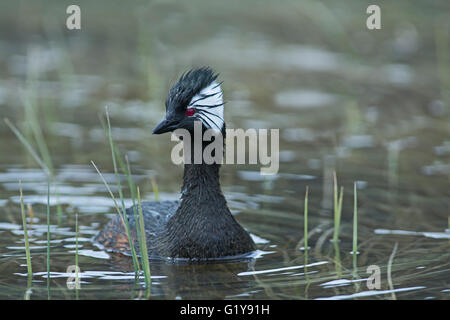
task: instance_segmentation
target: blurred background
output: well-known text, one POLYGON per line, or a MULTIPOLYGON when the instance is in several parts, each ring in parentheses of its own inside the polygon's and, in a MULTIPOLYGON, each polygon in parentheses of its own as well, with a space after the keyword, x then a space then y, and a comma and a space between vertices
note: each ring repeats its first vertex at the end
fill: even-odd
MULTIPOLYGON (((37 163, 2 120, 8 118, 54 170, 55 180, 51 200, 55 242, 55 272, 63 272, 73 245, 74 212, 79 212, 81 229, 87 239, 99 231, 114 211, 113 204, 90 162, 94 160, 110 182, 114 181, 110 149, 101 124, 107 105, 110 113, 114 139, 130 160, 135 180, 148 200, 154 200, 152 180, 157 182, 161 199, 178 199, 183 168, 170 163, 171 136, 151 136, 151 131, 164 115, 167 92, 183 72, 193 67, 208 65, 220 73, 226 102, 225 115, 228 128, 280 128, 280 172, 264 179, 255 165, 223 165, 221 184, 236 218, 258 239, 258 249, 270 253, 257 260, 255 269, 268 270, 294 265, 304 255, 295 245, 303 238, 303 197, 307 184, 310 188, 310 228, 316 230, 310 241, 316 250, 309 260, 323 263, 314 268, 313 285, 304 290, 305 274, 269 272, 256 279, 235 280, 236 271, 223 271, 226 277, 199 278, 191 291, 183 291, 184 285, 164 279, 154 284, 157 297, 191 297, 303 298, 338 297, 360 293, 362 287, 322 285, 333 279, 341 279, 352 266, 353 183, 357 181, 359 205, 359 261, 363 274, 368 264, 385 265, 396 241, 399 245, 394 266, 394 285, 410 289, 397 294, 406 298, 448 298, 450 277, 449 252, 450 156, 450 3, 446 0, 426 1, 376 1, 381 9, 381 30, 366 29, 368 0, 324 1, 301 0, 273 1, 132 1, 3 1, 0 5, 0 271, 0 297, 21 297, 26 280, 19 275, 24 272, 21 227, 17 181, 22 180, 26 203, 35 209, 34 261, 46 258, 39 244, 45 237, 46 180, 37 163), (333 171, 344 188, 344 204, 339 264, 327 230, 333 225, 333 171), (66 29, 66 8, 73 3, 81 7, 81 30, 66 29)), ((115 271, 118 263, 86 239, 81 268, 101 272, 87 275, 85 297, 129 297, 134 288, 129 279, 117 278, 106 272, 115 271), (112 293, 111 286, 121 289, 112 293)), ((189 280, 199 272, 186 267, 159 271, 189 280)), ((61 289, 60 297, 70 298, 70 293, 61 289)), ((40 298, 38 283, 34 294, 40 298)))

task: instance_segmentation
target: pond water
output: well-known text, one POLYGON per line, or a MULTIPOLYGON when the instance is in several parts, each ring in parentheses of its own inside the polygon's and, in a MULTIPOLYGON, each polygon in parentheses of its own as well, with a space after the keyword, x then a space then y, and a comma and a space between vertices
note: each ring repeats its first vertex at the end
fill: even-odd
POLYGON ((12 120, 37 151, 41 140, 46 142, 56 178, 50 189, 51 218, 50 278, 47 282, 47 182, 43 171, 2 120, 0 127, 0 298, 7 299, 130 299, 147 298, 143 277, 135 279, 131 258, 104 251, 91 240, 115 213, 112 200, 90 161, 94 160, 117 195, 109 146, 100 122, 108 105, 113 128, 112 134, 122 153, 129 156, 135 183, 140 186, 144 200, 155 200, 151 179, 157 182, 161 200, 178 200, 183 169, 169 161, 173 143, 168 135, 152 136, 151 131, 162 118, 167 91, 181 73, 192 66, 210 65, 220 73, 225 97, 225 116, 228 128, 280 128, 280 168, 277 175, 261 177, 258 165, 223 165, 220 182, 233 215, 251 234, 258 248, 251 259, 203 264, 176 264, 151 260, 151 299, 450 299, 450 99, 449 10, 447 1, 410 5, 406 0, 383 5, 383 29, 375 31, 365 29, 365 1, 351 1, 334 5, 313 1, 265 2, 258 8, 250 1, 234 1, 212 4, 198 0, 183 4, 172 2, 137 2, 124 8, 118 0, 95 4, 81 1, 83 30, 69 31, 64 28, 65 6, 44 1, 17 4, 6 0, 0 14, 0 117, 12 120), (344 190, 342 220, 338 243, 333 243, 333 171, 344 190), (28 280, 20 206, 19 180, 23 184, 34 277, 28 280), (75 214, 79 222, 78 244, 81 287, 77 292, 67 287, 68 267, 75 264, 75 214), (358 189, 358 255, 352 255, 353 229, 353 183, 358 189), (304 251, 303 197, 309 186, 308 255, 304 251), (371 288, 366 284, 371 274, 369 265, 380 269, 380 288, 371 288))

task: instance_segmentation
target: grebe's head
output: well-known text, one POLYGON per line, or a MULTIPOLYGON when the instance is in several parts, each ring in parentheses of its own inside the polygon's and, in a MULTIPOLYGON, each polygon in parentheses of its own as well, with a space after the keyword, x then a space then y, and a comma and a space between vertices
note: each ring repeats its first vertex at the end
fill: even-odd
POLYGON ((193 69, 183 74, 175 85, 170 89, 166 103, 166 113, 165 117, 156 127, 153 131, 153 134, 159 134, 173 131, 180 128, 186 129, 190 132, 194 132, 194 121, 200 121, 204 130, 211 129, 222 131, 224 127, 224 123, 223 108, 224 104, 222 94, 221 83, 216 81, 218 75, 214 73, 212 69, 208 67, 201 67, 203 68, 193 69))

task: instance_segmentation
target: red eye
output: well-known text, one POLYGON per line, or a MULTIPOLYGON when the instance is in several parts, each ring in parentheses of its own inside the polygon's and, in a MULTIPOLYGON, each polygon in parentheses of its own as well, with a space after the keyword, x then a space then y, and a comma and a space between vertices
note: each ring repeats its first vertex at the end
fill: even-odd
POLYGON ((186 109, 186 116, 193 116, 195 112, 194 108, 190 108, 186 109))

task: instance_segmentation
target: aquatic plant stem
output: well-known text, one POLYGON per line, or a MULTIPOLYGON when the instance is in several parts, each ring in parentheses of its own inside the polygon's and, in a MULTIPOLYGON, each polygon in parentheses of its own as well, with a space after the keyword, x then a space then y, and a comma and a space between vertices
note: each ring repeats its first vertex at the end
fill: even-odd
MULTIPOLYGON (((122 171, 126 174, 131 194, 133 204, 132 209, 133 207, 133 212, 136 223, 136 231, 139 247, 142 252, 142 246, 141 231, 139 227, 138 221, 138 208, 136 205, 136 198, 137 200, 136 192, 136 188, 131 178, 131 169, 127 155, 125 155, 125 159, 126 165, 127 166, 123 165, 122 160, 118 151, 117 152, 117 157, 122 168, 122 171)), ((143 264, 141 268, 144 268, 143 264)), ((142 253, 141 256, 142 258, 142 253)))
POLYGON ((76 234, 75 253, 75 267, 76 265, 75 273, 76 271, 75 278, 75 286, 76 300, 80 299, 79 298, 79 294, 78 290, 79 286, 79 269, 78 250, 78 239, 79 235, 78 218, 78 213, 76 213, 75 216, 75 230, 76 234))
POLYGON ((357 254, 357 243, 358 243, 357 239, 358 229, 357 230, 358 225, 358 221, 357 198, 357 185, 355 181, 354 183, 354 205, 353 224, 353 246, 352 251, 354 256, 358 255, 357 254))
POLYGON ((109 108, 105 107, 106 117, 107 121, 108 137, 112 156, 114 172, 121 202, 123 211, 125 212, 126 207, 125 209, 124 199, 122 191, 120 179, 118 173, 116 158, 115 146, 113 142, 111 128, 110 120, 109 116, 108 109, 109 108))
MULTIPOLYGON (((358 243, 357 238, 358 232, 357 225, 358 227, 358 223, 357 196, 357 185, 355 181, 354 183, 354 204, 353 225, 353 242, 352 249, 353 271, 353 278, 356 279, 358 278, 357 267, 358 247, 358 243)), ((355 282, 355 288, 356 292, 359 290, 360 286, 359 282, 355 282)))
POLYGON ((142 210, 140 192, 139 187, 137 187, 137 191, 139 210, 139 220, 141 239, 141 259, 143 266, 144 274, 145 278, 146 286, 148 290, 148 295, 150 294, 151 282, 151 276, 149 262, 147 247, 146 240, 145 228, 144 223, 142 210))
POLYGON ((19 140, 25 147, 46 174, 47 182, 47 298, 50 299, 50 185, 52 178, 52 172, 49 166, 42 161, 41 159, 29 143, 16 127, 6 118, 3 119, 6 124, 13 132, 19 140))
POLYGON ((6 124, 13 132, 19 140, 25 147, 29 152, 31 155, 35 160, 48 176, 50 176, 50 170, 47 166, 40 158, 25 138, 15 126, 10 122, 8 118, 4 118, 4 121, 6 124))
POLYGON ((304 246, 305 252, 309 251, 308 250, 308 199, 309 187, 307 186, 306 188, 304 204, 304 246))
MULTIPOLYGON (((111 152, 113 163, 114 172, 115 176, 122 208, 123 214, 126 215, 126 210, 123 193, 117 166, 115 147, 112 137, 111 125, 109 115, 108 108, 106 105, 105 109, 107 122, 108 136, 111 152)), ((133 241, 131 235, 131 231, 128 222, 128 218, 125 216, 125 219, 122 215, 122 220, 124 223, 127 230, 129 240, 130 244, 130 249, 133 257, 133 261, 136 273, 137 275, 140 270, 139 264, 135 250, 133 241)))
POLYGON ((33 105, 27 93, 22 91, 20 95, 22 102, 25 107, 26 114, 28 115, 28 122, 36 142, 38 150, 46 166, 49 170, 52 182, 54 183, 56 200, 56 206, 58 218, 58 224, 61 223, 63 211, 60 203, 59 202, 59 194, 58 190, 57 183, 55 183, 55 172, 49 149, 45 140, 41 126, 36 113, 37 105, 33 105))
MULTIPOLYGON (((54 177, 53 168, 52 164, 50 160, 44 161, 41 159, 37 153, 26 139, 17 128, 10 122, 8 118, 4 118, 4 121, 7 125, 13 132, 26 149, 39 165, 51 181, 53 183, 55 179, 54 177)), ((57 190, 57 185, 55 182, 55 192, 57 200, 57 204, 58 222, 60 222, 62 215, 62 208, 59 202, 59 194, 57 190)), ((48 148, 40 147, 41 156, 47 155, 46 158, 49 158, 48 148)), ((45 142, 41 142, 41 144, 45 144, 45 142)))
POLYGON ((136 275, 140 270, 139 265, 135 250, 134 249, 134 245, 132 240, 130 228, 128 222, 128 218, 123 216, 126 214, 124 210, 123 214, 108 184, 98 168, 92 160, 91 159, 91 163, 94 167, 101 178, 110 195, 112 199, 117 212, 118 213, 125 228, 127 235, 132 255, 133 262, 136 275))
MULTIPOLYGON (((125 157, 125 164, 122 158, 119 150, 113 140, 109 140, 110 132, 111 131, 107 129, 111 126, 106 126, 102 117, 99 117, 106 136, 112 145, 113 143, 114 153, 117 161, 122 171, 126 176, 130 191, 133 204, 132 208, 135 219, 135 221, 138 221, 138 210, 136 202, 137 197, 136 194, 136 188, 131 178, 131 171, 129 162, 127 154, 125 157)), ((136 226, 137 238, 140 246, 141 237, 140 236, 140 231, 137 223, 136 226)))
POLYGON ((23 226, 24 234, 25 250, 26 254, 27 268, 27 272, 29 277, 33 276, 32 275, 32 269, 31 258, 29 242, 27 226, 27 222, 25 212, 23 196, 22 184, 20 180, 19 183, 20 197, 21 213, 23 226))
POLYGON ((30 300, 30 298, 32 291, 32 276, 28 275, 27 280, 27 289, 24 295, 24 300, 30 300))
POLYGON ((309 190, 309 186, 306 186, 305 198, 304 203, 304 240, 304 267, 305 279, 307 282, 304 293, 306 299, 308 296, 308 291, 310 284, 308 273, 308 255, 309 251, 308 242, 308 204, 309 190))
POLYGON ((339 242, 340 220, 341 222, 342 206, 344 188, 342 187, 340 188, 339 197, 338 199, 338 188, 336 172, 334 172, 334 230, 333 241, 335 242, 339 242))
POLYGON ((47 177, 47 284, 48 298, 50 301, 50 179, 51 178, 47 177))

